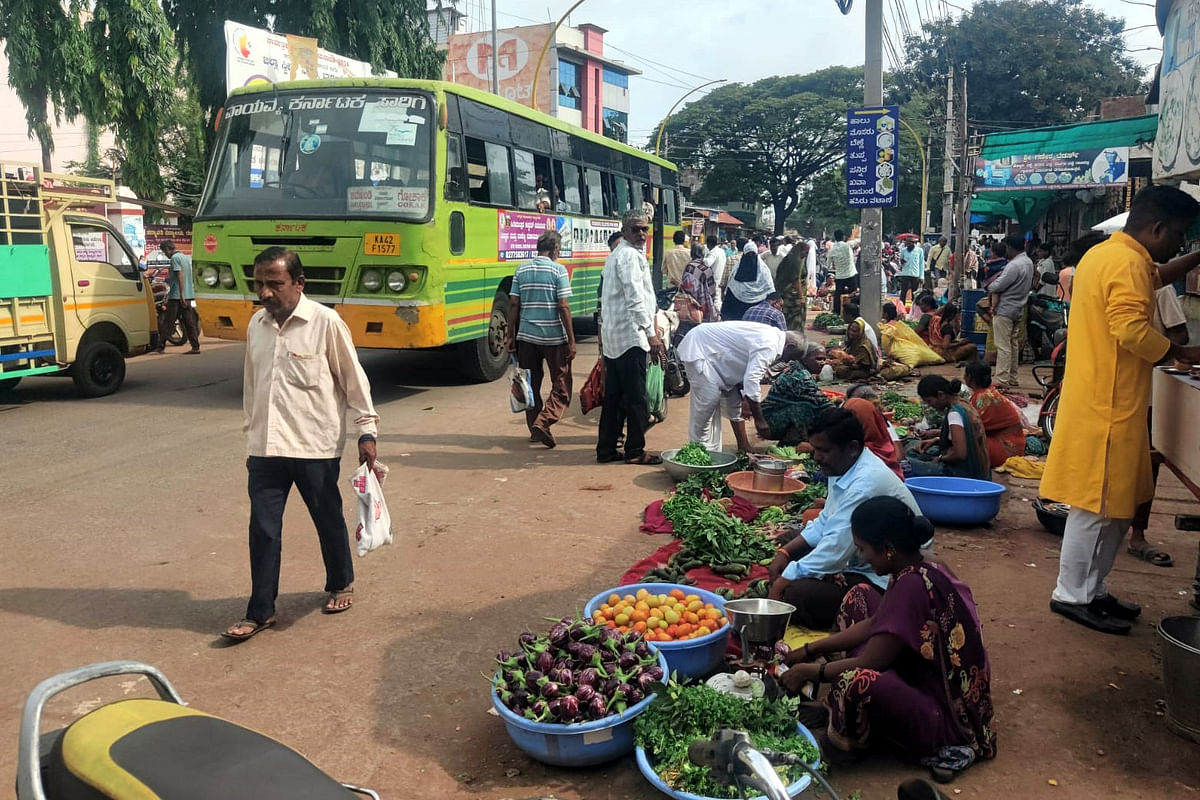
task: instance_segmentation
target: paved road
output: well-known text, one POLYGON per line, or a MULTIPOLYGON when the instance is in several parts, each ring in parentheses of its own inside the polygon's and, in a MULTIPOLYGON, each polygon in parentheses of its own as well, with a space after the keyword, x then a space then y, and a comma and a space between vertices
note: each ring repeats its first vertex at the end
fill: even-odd
MULTIPOLYGON (((484 673, 496 648, 513 646, 518 632, 575 610, 661 542, 636 532, 640 510, 669 487, 661 471, 594 463, 595 421, 571 409, 552 452, 526 441, 522 417, 508 414, 503 384, 459 386, 445 354, 362 353, 382 419, 379 456, 395 469, 386 489, 398 542, 359 561, 356 608, 340 617, 319 614, 323 577, 315 534, 297 497, 287 511, 279 628, 229 648, 215 634, 242 615, 248 583, 240 344, 207 342, 201 356, 183 356, 181 350, 132 360, 123 392, 97 401, 76 400, 70 380, 28 380, 0 413, 0 721, 0 783, 11 786, 18 715, 26 692, 41 678, 82 664, 125 657, 162 667, 193 705, 278 737, 342 779, 375 787, 391 798, 516 798, 545 794, 593 800, 658 797, 628 760, 598 769, 570 771, 543 768, 517 753, 489 710, 484 673)), ((973 769, 955 784, 964 797, 1041 796, 1072 798, 1108 796, 1115 785, 1128 798, 1182 796, 1200 781, 1186 744, 1166 733, 1153 703, 1161 694, 1153 633, 1145 624, 1126 640, 1098 636, 1048 614, 1045 604, 1056 568, 1057 541, 1036 528, 1028 503, 1037 483, 1016 481, 1000 520, 989 530, 939 532, 939 552, 975 589, 991 650, 1001 754, 996 762, 973 769)), ((1169 530, 1169 515, 1190 506, 1169 500, 1158 505, 1151 539, 1173 551, 1181 566, 1165 571, 1120 556, 1115 582, 1121 593, 1147 605, 1147 620, 1185 611, 1192 541, 1169 530)), ((920 772, 884 758, 834 776, 835 787, 871 798, 895 797, 889 786, 920 772)), ((112 683, 75 692, 50 710, 60 720, 145 686, 112 683)), ((684 441, 685 403, 649 436, 651 447, 676 447, 684 441)), ((594 343, 583 345, 576 369, 577 387, 596 357, 594 343)), ((351 443, 342 472, 354 461, 351 443)), ((1182 500, 1177 485, 1163 491, 1182 500)))

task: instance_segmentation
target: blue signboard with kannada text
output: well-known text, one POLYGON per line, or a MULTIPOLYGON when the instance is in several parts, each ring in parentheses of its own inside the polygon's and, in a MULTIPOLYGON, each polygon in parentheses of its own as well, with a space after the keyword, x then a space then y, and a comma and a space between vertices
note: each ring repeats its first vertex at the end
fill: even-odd
POLYGON ((898 169, 898 140, 899 106, 879 106, 864 108, 852 108, 847 111, 847 140, 846 157, 847 205, 851 207, 895 207, 898 203, 897 179, 898 169))

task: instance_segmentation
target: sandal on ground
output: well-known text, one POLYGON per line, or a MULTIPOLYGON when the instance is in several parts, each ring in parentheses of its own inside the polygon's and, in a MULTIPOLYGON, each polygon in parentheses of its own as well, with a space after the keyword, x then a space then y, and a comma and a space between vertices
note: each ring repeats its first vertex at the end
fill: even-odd
POLYGON ((661 465, 663 462, 661 457, 645 453, 643 454, 634 458, 626 458, 624 461, 625 464, 636 465, 661 465))
POLYGON ((331 591, 321 611, 326 614, 335 614, 344 612, 350 609, 353 604, 353 599, 354 589, 352 587, 339 590, 331 591), (343 599, 345 602, 342 606, 343 599))
POLYGON ((614 463, 622 460, 622 457, 618 454, 613 454, 609 455, 598 455, 596 459, 597 463, 614 463))
POLYGON ((273 617, 265 621, 261 622, 248 619, 244 619, 240 621, 221 633, 222 637, 235 641, 244 641, 256 635, 260 632, 275 625, 276 619, 273 617), (249 629, 242 633, 235 633, 234 629, 249 629))
POLYGON ((1174 566, 1173 558, 1166 552, 1152 546, 1148 546, 1140 550, 1130 547, 1127 548, 1127 552, 1137 558, 1155 566, 1167 568, 1174 566))

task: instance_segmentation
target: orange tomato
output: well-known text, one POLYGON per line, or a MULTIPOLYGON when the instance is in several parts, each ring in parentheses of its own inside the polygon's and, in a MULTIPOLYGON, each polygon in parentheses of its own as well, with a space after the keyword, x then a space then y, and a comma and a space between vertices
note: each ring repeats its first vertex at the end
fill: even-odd
POLYGON ((664 615, 664 610, 658 607, 650 608, 649 616, 658 619, 662 619, 664 615))
POLYGON ((682 637, 686 636, 693 631, 693 627, 686 623, 682 623, 677 626, 676 635, 682 637))
POLYGON ((681 600, 685 599, 686 595, 681 589, 673 589, 669 591, 669 596, 676 599, 681 600))
POLYGON ((640 632, 645 632, 647 629, 647 624, 644 620, 635 622, 633 627, 635 631, 640 632))
POLYGON ((607 605, 614 605, 619 602, 620 602, 621 598, 620 596, 614 593, 609 596, 607 600, 607 605))
POLYGON ((632 622, 645 622, 649 615, 648 612, 641 610, 635 610, 629 615, 632 622))
POLYGON ((699 636, 704 636, 710 634, 712 631, 706 626, 701 625, 697 630, 696 633, 699 636))
POLYGON ((635 609, 646 612, 650 611, 650 607, 644 599, 638 601, 635 605, 635 609))

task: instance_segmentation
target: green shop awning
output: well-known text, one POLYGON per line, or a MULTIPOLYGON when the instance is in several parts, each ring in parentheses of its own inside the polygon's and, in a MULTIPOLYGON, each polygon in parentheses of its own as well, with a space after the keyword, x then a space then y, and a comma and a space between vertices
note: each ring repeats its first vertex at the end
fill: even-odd
POLYGON ((1030 222, 1038 220, 1056 199, 1063 199, 1063 193, 1055 190, 1027 190, 1023 191, 1007 191, 979 192, 972 197, 970 210, 972 215, 996 216, 1018 220, 1023 228, 1028 227, 1030 222))
POLYGON ((1154 141, 1158 125, 1158 114, 1113 120, 1078 123, 1049 127, 991 133, 986 136, 980 155, 983 159, 992 160, 1013 156, 1068 152, 1111 147, 1131 147, 1154 141))

